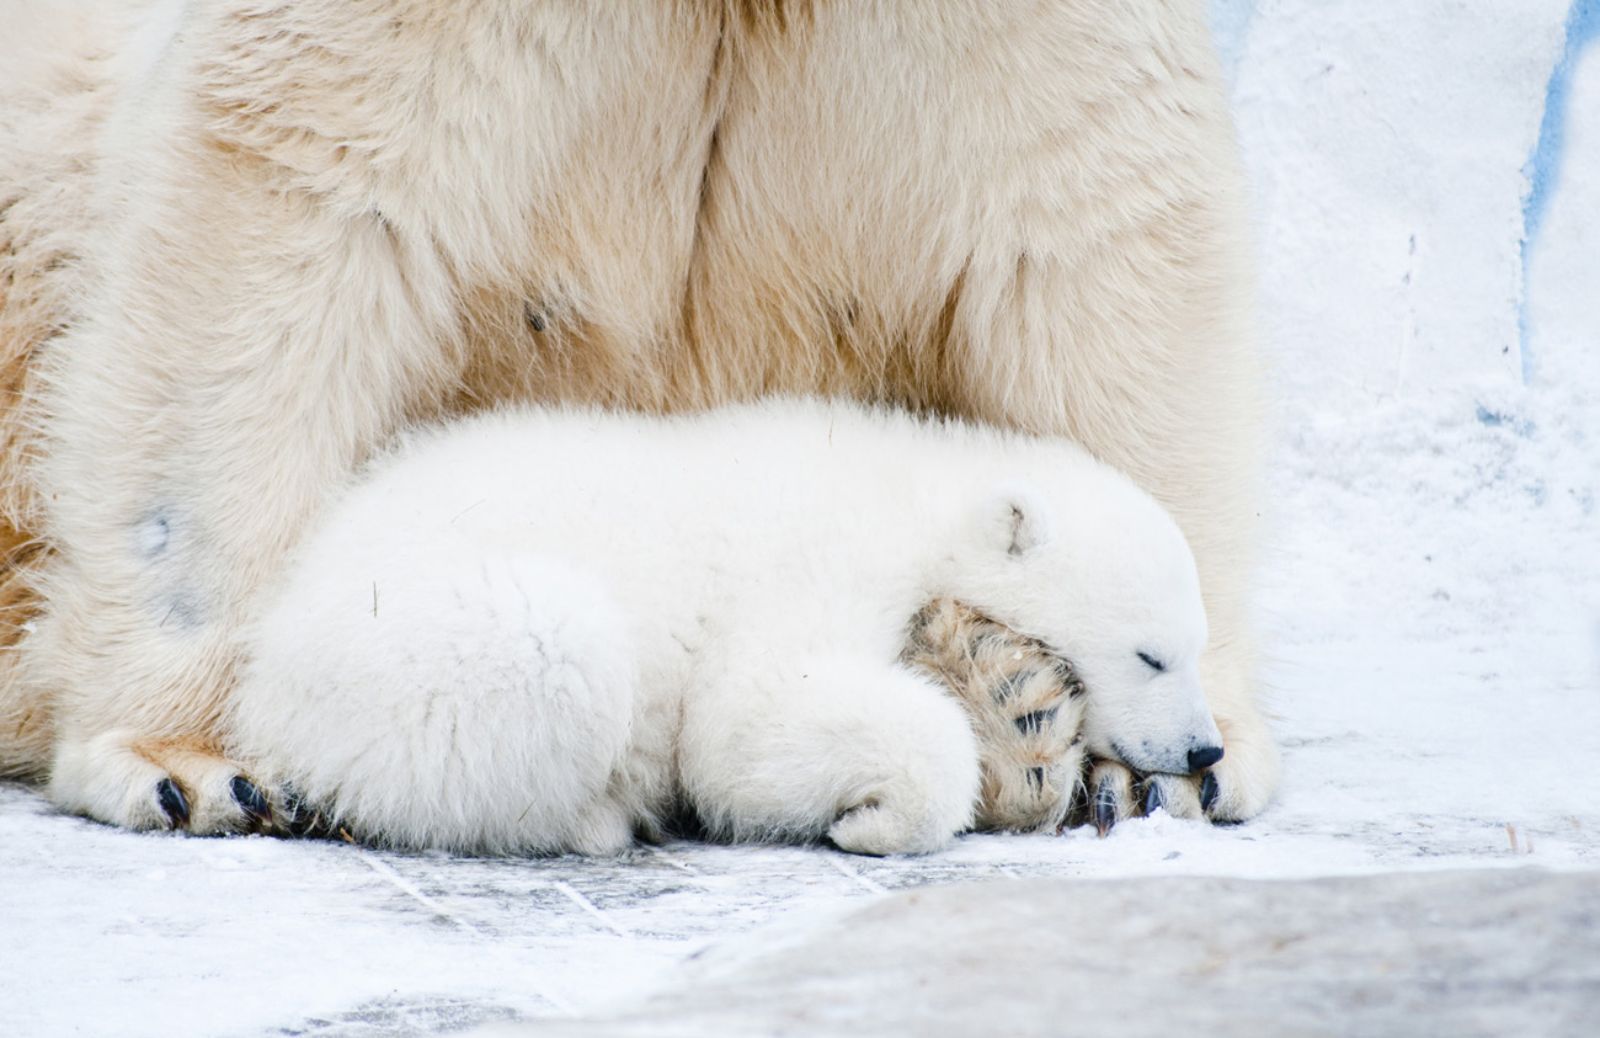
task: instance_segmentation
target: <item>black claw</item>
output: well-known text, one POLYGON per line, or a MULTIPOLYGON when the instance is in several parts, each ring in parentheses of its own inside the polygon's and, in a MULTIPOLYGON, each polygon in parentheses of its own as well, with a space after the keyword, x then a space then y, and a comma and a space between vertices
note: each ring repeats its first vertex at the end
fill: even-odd
POLYGON ((271 823, 272 813, 266 797, 259 787, 241 774, 231 779, 230 786, 232 797, 241 809, 254 821, 264 824, 271 823))
POLYGON ((159 805, 168 818, 171 828, 180 828, 188 824, 190 817, 190 808, 186 797, 181 789, 169 776, 160 780, 156 785, 156 796, 159 805))
MULTIPOLYGON (((997 682, 992 691, 992 697, 996 703, 1003 703, 1017 694, 1035 677, 1035 671, 1029 670, 1023 670, 1002 678, 997 682)), ((1022 724, 1019 718, 1018 725, 1022 724)))
POLYGON ((292 786, 285 785, 281 790, 283 803, 283 831, 293 837, 309 837, 316 838, 330 835, 331 827, 318 811, 306 804, 304 796, 292 786))
POLYGON ((1098 786, 1093 803, 1093 817, 1095 828, 1100 836, 1105 836, 1116 823, 1116 813, 1117 797, 1113 780, 1105 780, 1098 786))
POLYGON ((1159 809, 1163 808, 1166 803, 1165 796, 1160 785, 1152 780, 1147 786, 1144 804, 1144 812, 1146 816, 1152 815, 1159 809))
POLYGON ((1219 788, 1217 780, 1213 773, 1207 772, 1202 781, 1200 791, 1200 797, 1202 809, 1209 813, 1217 800, 1219 795, 1219 788))
POLYGON ((281 790, 283 803, 284 829, 290 836, 299 837, 307 835, 314 813, 307 809, 302 796, 293 786, 285 785, 281 790))
POLYGON ((1014 719, 1015 726, 1020 734, 1026 735, 1036 733, 1047 725, 1052 723, 1059 708, 1052 707, 1047 709, 1039 710, 1024 714, 1014 719))

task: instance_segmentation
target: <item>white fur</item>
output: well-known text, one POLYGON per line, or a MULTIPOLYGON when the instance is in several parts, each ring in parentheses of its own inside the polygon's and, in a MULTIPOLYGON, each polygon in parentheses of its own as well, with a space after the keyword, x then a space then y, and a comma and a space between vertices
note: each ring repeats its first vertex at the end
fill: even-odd
POLYGON ((1069 444, 837 405, 777 402, 686 418, 650 419, 588 411, 499 413, 416 438, 362 481, 313 532, 251 638, 251 663, 233 698, 230 747, 259 774, 287 781, 366 837, 398 845, 496 851, 617 849, 636 827, 652 828, 680 792, 714 833, 737 839, 830 837, 845 849, 881 854, 935 849, 970 822, 979 782, 976 745, 962 709, 943 689, 896 664, 914 611, 932 597, 951 595, 1072 658, 1089 687, 1088 714, 1110 738, 1180 772, 1187 748, 1218 741, 1193 674, 1207 635, 1194 563, 1178 527, 1145 492, 1069 444), (1152 680, 1139 652, 1160 652, 1182 680, 1152 680))
MULTIPOLYGON (((54 716, 52 795, 63 806, 128 826, 167 825, 145 780, 164 771, 198 799, 226 760, 191 771, 194 749, 214 740, 236 667, 237 631, 323 501, 406 423, 509 401, 577 401, 667 411, 787 391, 883 400, 1074 439, 1130 474, 1172 510, 1194 544, 1214 633, 1201 671, 1225 739, 1218 817, 1246 817, 1263 807, 1276 782, 1276 754, 1259 709, 1246 599, 1255 534, 1256 382, 1240 180, 1202 1, 906 4, 690 0, 677 4, 430 0, 233 0, 73 5, 105 32, 33 31, 61 6, 0 0, 0 113, 27 110, 29 119, 0 121, 0 241, 19 251, 0 329, 0 362, 38 384, 0 414, 7 445, 6 463, 28 473, 6 508, 57 550, 28 564, 37 628, 0 660, 0 717, 54 716), (6 62, 15 40, 62 40, 54 62, 6 62), (64 263, 36 261, 33 245, 64 230, 72 231, 64 263), (159 553, 137 531, 160 516, 170 535, 159 553), (71 143, 73 161, 28 155, 56 138, 71 143)), ((22 744, 0 743, 0 769, 36 770, 44 729, 22 744)))

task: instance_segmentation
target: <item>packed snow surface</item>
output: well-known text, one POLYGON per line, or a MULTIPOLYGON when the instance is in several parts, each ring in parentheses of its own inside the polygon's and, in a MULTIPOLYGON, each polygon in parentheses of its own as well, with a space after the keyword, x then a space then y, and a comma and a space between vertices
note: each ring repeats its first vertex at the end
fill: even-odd
POLYGON ((126 834, 54 813, 33 789, 0 785, 0 1030, 13 1035, 411 1035, 492 1023, 589 1033, 694 1020, 737 1032, 803 1024, 783 1015, 802 991, 847 1025, 925 1019, 931 985, 987 1002, 950 1011, 1026 1032, 1070 1006, 1136 1034, 1188 1017, 1225 1026, 1206 968, 1265 1031, 1365 1019, 1369 1033, 1411 1033, 1396 1020, 1451 1020, 1461 1033, 1561 1033, 1579 1016, 1600 1020, 1594 974, 1600 823, 1592 773, 1600 754, 1600 58, 1592 0, 1529 0, 1521 5, 1218 0, 1214 5, 1257 205, 1264 341, 1273 365, 1275 417, 1261 614, 1286 777, 1279 801, 1251 824, 1219 829, 1159 817, 1055 837, 968 836, 943 853, 913 860, 859 860, 821 849, 665 845, 616 861, 500 861, 386 854, 344 844, 126 834), (829 982, 919 942, 928 953, 874 981, 829 982), (1181 938, 1210 932, 1224 954, 1209 968, 1181 938), (1373 926, 1373 956, 1354 956, 1351 918, 1373 926), (1240 952, 1283 939, 1281 957, 1240 952), (1392 1016, 1338 1017, 1352 1003, 1392 1016), (1143 877, 1234 877, 1156 884, 1143 877), (961 883, 897 900, 890 892, 961 883), (1258 881, 1342 877, 1291 886, 1258 881), (1437 926, 1459 935, 1448 955, 1437 926))
POLYGON ((708 953, 681 970, 680 982, 631 1007, 578 1020, 503 1025, 484 1033, 547 1038, 610 1035, 693 1038, 721 1034, 1025 1036, 1221 1034, 1280 1035, 1591 1035, 1600 991, 1600 886, 1583 876, 1481 871, 1273 882, 1221 879, 1023 880, 935 887, 881 900, 799 935, 708 953))

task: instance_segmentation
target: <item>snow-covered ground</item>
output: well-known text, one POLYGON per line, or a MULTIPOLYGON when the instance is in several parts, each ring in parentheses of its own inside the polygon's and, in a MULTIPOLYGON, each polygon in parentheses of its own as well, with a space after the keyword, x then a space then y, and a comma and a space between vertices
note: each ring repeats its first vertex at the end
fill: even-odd
POLYGON ((1257 201, 1264 330, 1279 401, 1272 469, 1272 538, 1261 601, 1287 774, 1281 799, 1257 822, 1224 830, 1158 818, 1123 823, 1104 841, 1080 830, 1061 837, 970 837, 924 860, 861 860, 821 850, 664 846, 621 861, 481 861, 385 854, 345 845, 131 835, 54 814, 31 789, 0 785, 0 1032, 18 1035, 392 1035, 433 1033, 481 1022, 613 1015, 653 991, 662 1028, 689 1003, 734 1006, 733 991, 763 992, 705 1023, 741 1033, 784 1023, 802 1033, 863 1021, 910 1020, 947 980, 970 999, 993 992, 992 1014, 998 1029, 1048 1033, 1067 996, 1100 1001, 1093 1017, 1140 1034, 1206 966, 1179 954, 1213 900, 1284 956, 1242 975, 1234 958, 1217 967, 1238 999, 1291 976, 1296 1011, 1373 997, 1353 931, 1339 944, 1336 919, 1400 918, 1371 962, 1416 996, 1366 1033, 1413 1033, 1393 1022, 1426 1006, 1477 1005, 1482 994, 1555 1015, 1472 1017, 1460 1031, 1557 1033, 1600 1015, 1594 970, 1600 859, 1600 514, 1600 45, 1598 0, 1372 5, 1353 0, 1218 0, 1213 4, 1257 201), (929 949, 921 971, 889 972, 877 986, 827 985, 841 964, 906 954, 908 933, 929 949), (1352 884, 1156 884, 1128 878, 1184 875, 1274 879, 1361 875, 1352 884), (1029 959, 983 957, 1006 921, 1037 950, 1029 959), (882 902, 886 892, 969 879, 1000 883, 882 902), (830 1003, 827 1020, 793 1016, 796 990, 830 1003), (881 944, 851 942, 865 911, 879 913, 881 944), (1439 919, 1460 930, 1459 957, 1439 958, 1439 919), (1106 930, 1099 973, 1071 950, 1094 938, 1106 930), (1555 974, 1545 953, 1560 941, 1578 972, 1555 974), (1500 878, 1438 871, 1543 865, 1500 878), (970 955, 947 955, 949 940, 972 942, 970 955), (795 984, 774 989, 775 961, 795 984), (1078 903, 1123 907, 1086 914, 1078 903))
POLYGON ((690 963, 671 984, 638 1004, 577 1020, 491 1026, 485 1034, 580 1038, 701 1038, 706 1035, 786 1034, 848 1038, 877 1034, 929 1036, 1170 1036, 1176 1034, 1393 1036, 1442 1035, 1592 1035, 1600 992, 1600 886, 1585 876, 1476 871, 1263 883, 1237 879, 1030 880, 942 886, 888 897, 802 931, 732 942, 690 963))

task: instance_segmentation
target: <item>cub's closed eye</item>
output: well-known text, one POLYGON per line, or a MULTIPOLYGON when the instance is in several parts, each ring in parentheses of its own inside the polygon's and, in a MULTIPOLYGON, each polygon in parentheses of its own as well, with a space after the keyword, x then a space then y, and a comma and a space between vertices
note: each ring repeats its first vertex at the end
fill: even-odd
POLYGON ((1140 660, 1153 670, 1157 672, 1164 672, 1166 668, 1165 663, 1159 659, 1145 652, 1139 652, 1137 655, 1140 660))

